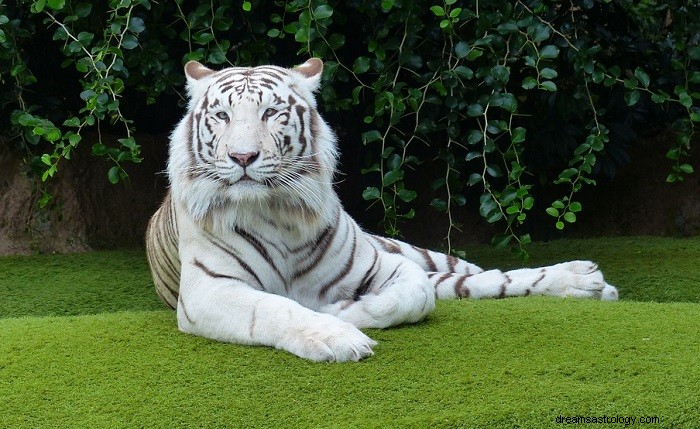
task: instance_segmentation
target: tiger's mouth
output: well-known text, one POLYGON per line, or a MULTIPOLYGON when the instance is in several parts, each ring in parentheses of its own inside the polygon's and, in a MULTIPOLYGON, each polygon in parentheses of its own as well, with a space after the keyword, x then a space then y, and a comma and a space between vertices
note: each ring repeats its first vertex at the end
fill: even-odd
POLYGON ((230 181, 231 185, 257 186, 270 187, 266 180, 259 180, 252 177, 245 172, 241 177, 235 180, 230 181))

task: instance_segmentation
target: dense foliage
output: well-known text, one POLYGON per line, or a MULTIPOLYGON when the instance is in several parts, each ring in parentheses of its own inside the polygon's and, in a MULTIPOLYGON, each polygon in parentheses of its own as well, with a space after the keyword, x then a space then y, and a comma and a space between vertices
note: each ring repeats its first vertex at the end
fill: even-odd
POLYGON ((168 103, 183 90, 182 63, 193 58, 211 65, 295 64, 312 55, 325 59, 324 78, 332 83, 321 90, 325 110, 353 112, 369 161, 364 172, 375 183, 364 190, 364 199, 383 208, 385 232, 398 235, 400 223, 413 217, 417 192, 408 186, 411 177, 426 175, 417 165, 438 160, 441 168, 432 181, 433 206, 448 217, 447 246, 457 222, 452 217, 454 207, 465 205, 468 186, 481 189, 479 212, 489 222, 503 222, 505 233, 494 238, 495 244, 520 247, 530 239, 517 230, 535 205, 545 209, 560 230, 574 221, 582 207, 575 196, 583 186, 595 183, 596 174, 613 174, 616 167, 629 161, 625 149, 645 127, 671 127, 678 139, 668 150, 670 182, 679 181, 694 168, 685 161, 699 118, 700 11, 695 1, 584 0, 579 2, 529 1, 386 0, 337 2, 323 0, 186 2, 182 1, 116 0, 95 3, 66 0, 23 0, 7 3, 0 0, 0 58, 2 114, 0 129, 11 144, 24 151, 32 172, 43 182, 53 176, 81 142, 84 129, 95 128, 121 134, 118 147, 95 141, 91 151, 114 162, 107 176, 113 183, 125 178, 124 163, 141 160, 134 119, 147 104, 168 103), (559 185, 561 196, 554 201, 534 201, 532 187, 545 181, 559 185))

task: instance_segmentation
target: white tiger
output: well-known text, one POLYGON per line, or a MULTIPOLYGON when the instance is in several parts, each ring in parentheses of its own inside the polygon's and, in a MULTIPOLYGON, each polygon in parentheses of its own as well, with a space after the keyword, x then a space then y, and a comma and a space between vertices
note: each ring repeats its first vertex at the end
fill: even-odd
POLYGON ((617 289, 607 284, 594 262, 574 261, 543 268, 488 272, 460 259, 365 233, 344 210, 332 186, 338 153, 334 134, 317 112, 314 94, 319 86, 323 63, 314 58, 292 69, 269 66, 212 70, 194 61, 185 66, 189 99, 188 111, 171 136, 168 172, 171 185, 169 193, 150 221, 146 239, 149 262, 157 292, 165 303, 176 310, 179 330, 225 342, 272 346, 315 361, 356 361, 372 354, 375 342, 357 328, 383 328, 420 321, 434 308, 436 298, 495 298, 532 295, 617 299, 617 289))

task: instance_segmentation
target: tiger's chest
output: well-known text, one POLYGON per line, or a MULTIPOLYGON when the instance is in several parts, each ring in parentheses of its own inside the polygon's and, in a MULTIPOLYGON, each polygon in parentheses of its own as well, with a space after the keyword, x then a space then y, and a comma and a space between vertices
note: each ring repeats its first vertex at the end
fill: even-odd
POLYGON ((254 288, 293 299, 311 308, 319 308, 329 302, 350 298, 356 287, 351 271, 360 267, 361 263, 355 263, 356 233, 351 222, 344 213, 337 217, 335 222, 322 227, 300 229, 291 224, 273 222, 261 216, 230 228, 199 229, 196 225, 190 225, 190 239, 186 234, 182 237, 185 244, 181 250, 191 255, 183 255, 183 260, 195 259, 200 255, 206 255, 209 265, 219 275, 241 278, 254 288))

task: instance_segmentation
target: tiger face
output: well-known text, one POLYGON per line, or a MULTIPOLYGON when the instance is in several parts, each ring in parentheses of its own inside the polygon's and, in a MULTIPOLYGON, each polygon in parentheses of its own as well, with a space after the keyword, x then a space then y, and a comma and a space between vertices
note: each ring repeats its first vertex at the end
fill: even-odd
POLYGON ((318 87, 322 66, 320 60, 313 59, 294 69, 267 66, 251 68, 236 67, 213 71, 196 62, 190 62, 185 67, 190 98, 189 111, 181 124, 185 134, 171 154, 171 159, 180 159, 170 175, 183 176, 198 190, 193 195, 207 195, 209 207, 251 203, 259 205, 280 203, 307 208, 321 205, 331 183, 337 155, 334 135, 318 114, 313 94, 318 87))

